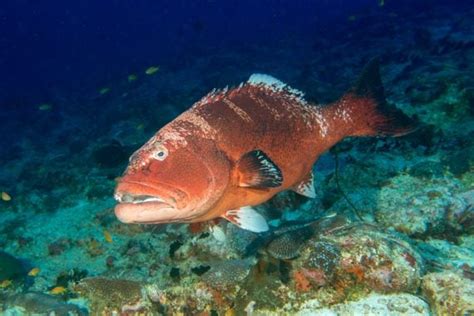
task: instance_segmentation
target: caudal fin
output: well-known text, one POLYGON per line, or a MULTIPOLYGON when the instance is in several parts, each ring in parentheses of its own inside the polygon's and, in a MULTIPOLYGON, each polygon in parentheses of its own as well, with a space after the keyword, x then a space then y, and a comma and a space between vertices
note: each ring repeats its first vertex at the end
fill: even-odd
POLYGON ((336 104, 336 113, 342 113, 342 119, 349 124, 348 136, 373 136, 382 135, 389 136, 399 136, 407 134, 414 130, 415 126, 414 121, 397 108, 388 104, 385 99, 384 90, 380 76, 379 67, 379 63, 377 59, 372 59, 365 67, 353 88, 348 91, 336 104))

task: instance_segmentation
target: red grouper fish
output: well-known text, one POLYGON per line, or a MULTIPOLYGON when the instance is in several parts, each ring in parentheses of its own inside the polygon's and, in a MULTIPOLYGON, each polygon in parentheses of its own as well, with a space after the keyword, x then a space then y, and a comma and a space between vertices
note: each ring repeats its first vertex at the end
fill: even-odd
POLYGON ((160 130, 130 157, 130 162, 124 174, 118 181, 115 191, 115 198, 118 202, 115 208, 115 214, 123 223, 139 223, 200 222, 222 217, 244 229, 256 232, 268 231, 266 219, 251 207, 268 200, 280 191, 291 190, 311 198, 315 197, 312 168, 319 156, 345 137, 358 136, 404 135, 413 129, 412 121, 400 111, 386 103, 379 73, 378 61, 373 60, 365 68, 359 80, 340 100, 325 106, 314 105, 305 101, 301 92, 268 75, 254 74, 246 82, 235 88, 211 92, 160 130))

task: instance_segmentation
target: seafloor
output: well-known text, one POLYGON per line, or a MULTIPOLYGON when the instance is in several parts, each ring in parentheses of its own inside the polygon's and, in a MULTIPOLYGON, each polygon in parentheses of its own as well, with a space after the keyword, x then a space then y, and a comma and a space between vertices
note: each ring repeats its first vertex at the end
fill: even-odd
POLYGON ((156 73, 135 72, 137 77, 117 78, 88 94, 66 95, 59 93, 31 107, 29 117, 11 121, 14 109, 1 111, 2 125, 13 136, 3 138, 1 153, 0 191, 4 192, 0 205, 0 309, 4 315, 39 314, 98 314, 265 315, 466 315, 474 313, 474 68, 474 36, 471 23, 474 18, 472 10, 446 16, 444 7, 426 14, 409 11, 410 19, 391 12, 351 16, 345 24, 332 26, 331 34, 318 34, 313 41, 295 41, 289 36, 270 48, 264 45, 241 45, 233 50, 216 48, 213 52, 174 65, 157 62, 160 68, 156 73), (306 92, 307 99, 323 103, 336 99, 348 88, 366 61, 378 55, 382 62, 382 74, 388 100, 419 121, 418 129, 412 134, 399 138, 347 139, 323 156, 315 167, 317 199, 309 200, 292 193, 283 193, 259 208, 275 228, 273 233, 260 236, 239 229, 222 220, 217 226, 176 224, 155 226, 127 225, 118 222, 113 213, 113 181, 124 170, 129 155, 158 129, 213 88, 239 84, 254 72, 266 72, 306 92), (320 218, 335 212, 337 216, 320 218))

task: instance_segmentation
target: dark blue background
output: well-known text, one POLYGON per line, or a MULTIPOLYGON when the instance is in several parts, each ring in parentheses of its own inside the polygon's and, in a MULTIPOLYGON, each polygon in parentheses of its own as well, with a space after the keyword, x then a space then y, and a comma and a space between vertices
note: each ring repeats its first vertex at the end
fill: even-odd
POLYGON ((150 65, 171 63, 179 67, 181 61, 224 48, 231 50, 252 42, 271 46, 271 42, 287 36, 294 41, 310 41, 321 34, 330 35, 333 24, 347 23, 347 16, 355 13, 382 10, 428 10, 436 1, 388 1, 380 8, 378 0, 345 1, 341 0, 307 1, 246 0, 242 1, 161 1, 143 0, 131 1, 103 0, 64 1, 50 0, 3 0, 0 6, 0 66, 2 77, 0 81, 0 105, 11 103, 41 103, 59 90, 65 93, 89 87, 96 88, 102 82, 137 71, 141 71, 150 65))

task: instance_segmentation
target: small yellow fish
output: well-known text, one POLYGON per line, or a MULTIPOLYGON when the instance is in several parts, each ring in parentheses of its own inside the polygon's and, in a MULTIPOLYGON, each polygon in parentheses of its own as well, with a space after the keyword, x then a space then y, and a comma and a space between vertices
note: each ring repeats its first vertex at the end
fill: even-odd
POLYGON ((54 288, 50 290, 50 294, 57 295, 61 295, 67 292, 67 289, 65 287, 61 286, 58 286, 54 287, 54 288))
POLYGON ((103 232, 104 238, 106 242, 111 243, 113 241, 112 236, 107 230, 104 230, 103 232))
POLYGON ((45 104, 40 104, 38 107, 39 110, 44 111, 48 111, 52 109, 52 105, 50 104, 49 104, 43 103, 45 104))
POLYGON ((136 127, 137 130, 143 130, 145 126, 144 125, 142 122, 140 125, 139 123, 136 127))
POLYGON ((384 6, 385 2, 385 0, 379 0, 379 5, 380 7, 384 6))
POLYGON ((144 72, 148 75, 152 75, 159 71, 160 68, 157 65, 156 67, 152 66, 153 67, 150 67, 144 72))
POLYGON ((12 280, 4 280, 0 282, 0 288, 3 289, 7 288, 8 287, 13 284, 12 280))
POLYGON ((133 81, 137 80, 138 77, 134 74, 130 74, 128 77, 128 82, 133 82, 133 81))
POLYGON ((100 88, 99 93, 102 95, 107 94, 110 90, 110 89, 106 87, 101 89, 100 88))
POLYGON ((6 201, 11 201, 12 198, 11 197, 7 192, 2 192, 1 194, 1 198, 2 200, 8 202, 6 201))
POLYGON ((352 21, 351 22, 356 20, 357 19, 356 15, 352 15, 348 17, 348 21, 352 21))
POLYGON ((28 276, 36 277, 39 274, 40 270, 38 267, 34 267, 36 268, 31 269, 28 274, 28 276))

